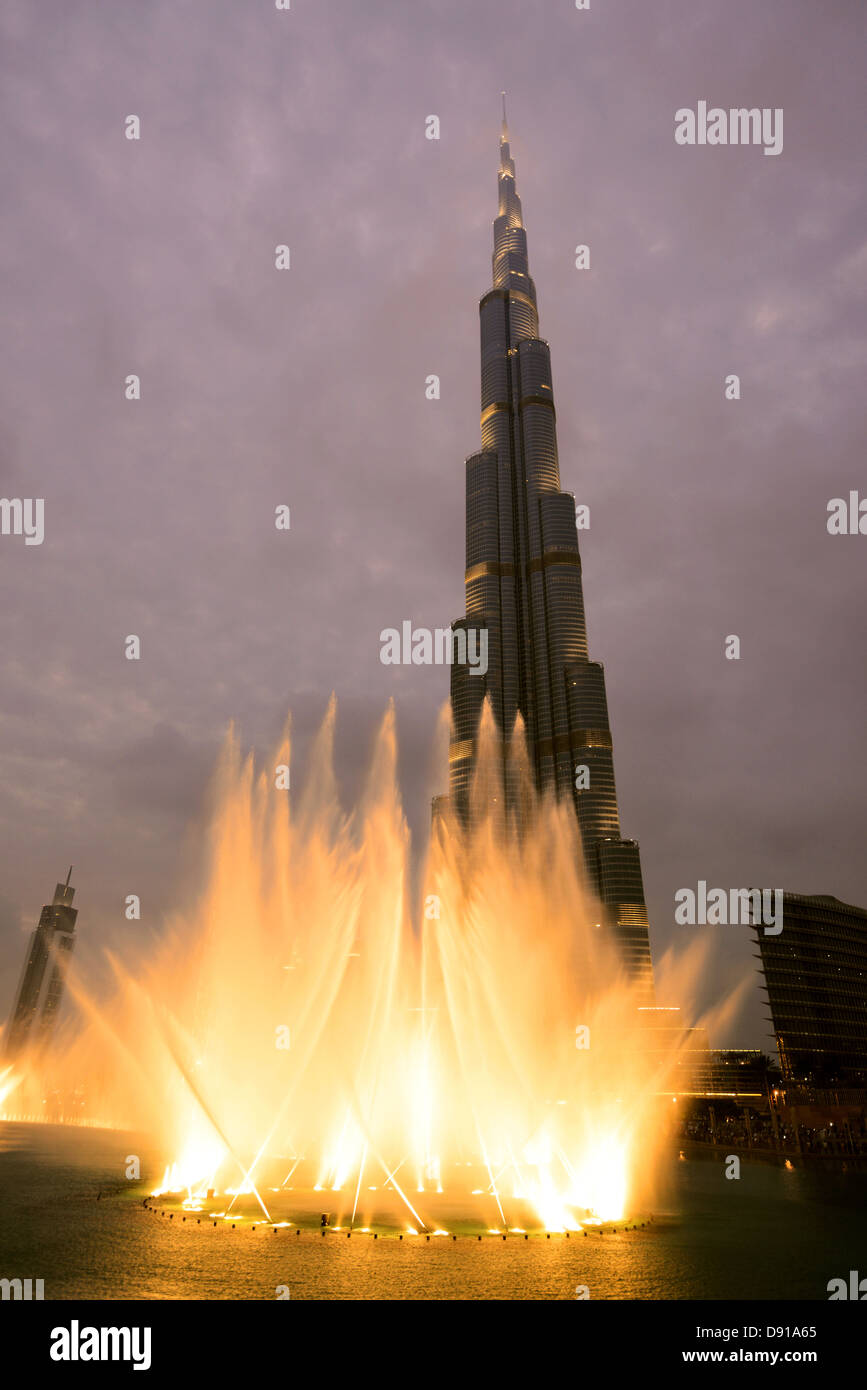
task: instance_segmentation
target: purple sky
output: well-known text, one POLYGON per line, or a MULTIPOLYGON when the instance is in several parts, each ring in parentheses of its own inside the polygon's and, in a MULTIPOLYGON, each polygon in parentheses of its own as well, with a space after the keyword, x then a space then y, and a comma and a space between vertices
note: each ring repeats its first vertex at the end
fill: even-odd
MULTIPOLYGON (((479 447, 478 297, 490 286, 500 89, 505 88, 543 332, 552 348, 562 484, 592 509, 582 546, 591 655, 605 661, 624 834, 640 839, 656 954, 691 935, 673 924, 673 893, 682 886, 776 886, 865 904, 865 537, 827 535, 827 500, 867 486, 865 431, 864 5, 856 0, 592 0, 589 13, 564 0, 297 0, 286 14, 264 0, 6 2, 0 15, 5 307, 0 424, 0 496, 46 498, 45 544, 0 536, 0 1013, 6 1014, 37 911, 73 861, 83 954, 144 935, 188 890, 188 854, 219 739, 229 719, 264 753, 291 706, 302 745, 319 721, 332 687, 340 698, 339 765, 351 801, 388 696, 396 696, 407 812, 417 833, 428 820, 434 721, 449 684, 445 669, 381 665, 378 632, 387 625, 443 626, 463 612, 464 457, 479 447), (681 148, 674 143, 674 111, 698 103, 784 108, 784 153, 769 159, 757 148, 681 148), (124 921, 123 898, 142 895, 142 926, 124 921), (142 636, 143 660, 124 660, 126 634, 142 636), (274 245, 291 245, 292 270, 274 270, 274 245), (742 401, 723 400, 728 372, 741 375, 742 401), (273 529, 279 502, 292 506, 292 532, 273 529), (124 378, 141 375, 143 400, 124 401, 124 378), (741 662, 723 659, 726 634, 741 636, 741 662), (591 246, 591 271, 573 269, 577 243, 591 246), (142 118, 140 143, 123 138, 128 113, 142 118), (425 116, 441 117, 440 142, 424 139, 425 116), (427 374, 441 376, 442 399, 425 400, 427 374)), ((704 1003, 754 966, 746 933, 720 927, 704 1003)), ((727 1043, 767 1045, 764 1009, 755 990, 727 1043)))

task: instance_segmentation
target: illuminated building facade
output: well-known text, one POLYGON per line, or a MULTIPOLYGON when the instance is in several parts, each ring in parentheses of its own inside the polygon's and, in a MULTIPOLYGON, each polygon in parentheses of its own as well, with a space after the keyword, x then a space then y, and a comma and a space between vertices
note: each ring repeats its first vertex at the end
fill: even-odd
MULTIPOLYGON (((639 983, 646 1002, 653 1003, 653 981, 647 917, 638 843, 621 837, 603 666, 589 659, 574 496, 561 490, 549 346, 540 336, 535 285, 529 273, 527 243, 504 109, 500 143, 499 210, 494 224, 493 287, 481 298, 481 450, 466 459, 466 616, 453 626, 488 629, 488 671, 482 678, 465 665, 451 666, 453 732, 450 753, 450 807, 466 824, 476 756, 479 719, 485 697, 489 698, 502 744, 503 783, 507 808, 516 805, 517 763, 512 759, 511 740, 516 718, 521 716, 537 787, 573 801, 581 830, 587 871, 630 976, 639 983)), ((436 798, 434 814, 444 809, 445 798, 436 798)))
POLYGON ((47 1040, 55 1023, 62 998, 65 975, 75 941, 74 935, 77 912, 71 905, 75 890, 69 884, 71 867, 65 884, 57 883, 52 904, 43 906, 38 925, 32 935, 8 1027, 6 1050, 9 1055, 19 1052, 28 1043, 38 1044, 47 1040))

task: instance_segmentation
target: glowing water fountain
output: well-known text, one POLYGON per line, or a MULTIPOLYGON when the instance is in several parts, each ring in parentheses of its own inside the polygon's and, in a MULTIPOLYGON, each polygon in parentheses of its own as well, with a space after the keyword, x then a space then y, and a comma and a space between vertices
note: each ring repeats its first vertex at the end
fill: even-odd
MULTIPOLYGON (((570 809, 536 801, 527 780, 528 831, 517 841, 480 813, 471 833, 441 822, 414 891, 409 840, 397 786, 395 720, 389 710, 379 731, 364 795, 351 816, 341 810, 333 767, 334 701, 316 740, 301 796, 277 788, 273 769, 290 761, 288 736, 260 773, 229 735, 218 767, 206 886, 193 917, 172 923, 154 957, 129 969, 115 963, 115 996, 99 1004, 78 988, 87 1024, 63 1056, 70 1077, 88 1076, 90 1103, 115 1123, 153 1136, 165 1156, 165 1173, 155 1190, 219 1218, 317 1223, 323 1213, 331 1228, 447 1234, 453 1231, 574 1231, 589 1223, 620 1220, 649 1200, 657 1136, 653 1085, 642 1062, 635 1001, 582 880, 576 823, 570 809), (577 1030, 589 1030, 590 1047, 576 1047, 577 1030)), ((487 795, 497 772, 485 720, 479 764, 487 795)))

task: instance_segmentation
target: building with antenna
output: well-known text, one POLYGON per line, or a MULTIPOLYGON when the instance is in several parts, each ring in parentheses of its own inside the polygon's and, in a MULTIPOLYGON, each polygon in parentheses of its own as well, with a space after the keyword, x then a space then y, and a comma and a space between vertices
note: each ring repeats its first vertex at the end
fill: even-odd
POLYGON ((481 299, 481 450, 466 459, 466 614, 452 628, 487 629, 488 667, 484 677, 462 664, 451 665, 452 731, 449 796, 434 798, 434 817, 450 811, 467 825, 477 758, 479 723, 484 700, 489 699, 498 732, 506 810, 514 812, 518 799, 520 752, 512 739, 517 718, 523 721, 528 755, 538 791, 572 802, 581 832, 587 876, 602 905, 603 924, 616 941, 626 971, 649 1006, 654 997, 648 923, 638 843, 621 835, 603 665, 589 658, 574 496, 561 490, 549 345, 540 337, 536 290, 529 271, 527 240, 506 119, 504 95, 498 180, 499 210, 493 225, 493 285, 481 299))
POLYGON ((75 941, 75 925, 78 911, 71 906, 75 890, 70 885, 72 869, 71 865, 66 882, 57 884, 52 903, 43 907, 37 927, 31 937, 5 1040, 5 1050, 8 1057, 19 1053, 28 1045, 38 1045, 48 1040, 55 1023, 62 999, 65 976, 75 941))

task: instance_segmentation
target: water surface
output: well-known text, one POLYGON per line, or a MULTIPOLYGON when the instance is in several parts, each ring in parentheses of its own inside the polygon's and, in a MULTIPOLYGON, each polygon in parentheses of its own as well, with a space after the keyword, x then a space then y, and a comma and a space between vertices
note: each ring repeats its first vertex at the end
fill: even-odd
POLYGON ((743 1163, 739 1182, 724 1179, 724 1165, 717 1159, 672 1162, 664 1198, 651 1226, 618 1234, 541 1238, 378 1239, 282 1229, 276 1234, 266 1225, 197 1223, 197 1216, 169 1219, 143 1209, 121 1177, 128 1154, 141 1153, 144 1176, 155 1176, 159 1164, 129 1136, 105 1131, 0 1122, 0 1277, 43 1278, 46 1299, 273 1299, 278 1285, 287 1286, 293 1299, 574 1299, 578 1285, 587 1285, 592 1299, 769 1299, 827 1300, 827 1280, 860 1268, 867 1275, 867 1174, 824 1174, 743 1163))

